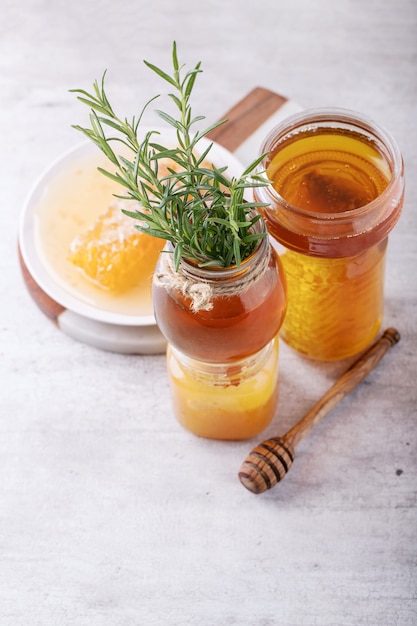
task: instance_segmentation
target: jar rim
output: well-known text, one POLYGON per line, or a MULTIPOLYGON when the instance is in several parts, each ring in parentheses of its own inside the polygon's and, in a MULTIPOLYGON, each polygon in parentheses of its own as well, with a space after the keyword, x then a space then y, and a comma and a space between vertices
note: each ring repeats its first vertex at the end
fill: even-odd
POLYGON ((390 159, 388 163, 391 169, 391 176, 385 189, 369 203, 346 211, 322 213, 307 210, 297 206, 288 201, 271 186, 263 188, 266 195, 278 201, 287 211, 299 216, 321 222, 341 222, 363 216, 372 212, 392 194, 404 167, 402 156, 397 143, 391 134, 372 120, 353 110, 343 108, 334 107, 330 108, 312 108, 290 115, 278 124, 268 133, 261 146, 259 154, 267 154, 258 167, 259 171, 265 171, 269 152, 269 146, 279 138, 283 138, 295 131, 300 131, 311 124, 331 123, 335 129, 340 128, 342 124, 353 126, 358 130, 364 130, 381 144, 388 152, 390 159))
POLYGON ((228 278, 233 279, 243 273, 247 273, 260 254, 264 254, 266 247, 270 245, 267 228, 263 216, 259 213, 260 217, 253 226, 253 228, 256 234, 263 234, 264 236, 259 239, 256 246, 251 254, 242 260, 239 266, 235 265, 226 268, 219 266, 201 267, 189 259, 183 257, 180 262, 181 269, 184 273, 189 274, 200 279, 209 281, 224 280, 228 278))

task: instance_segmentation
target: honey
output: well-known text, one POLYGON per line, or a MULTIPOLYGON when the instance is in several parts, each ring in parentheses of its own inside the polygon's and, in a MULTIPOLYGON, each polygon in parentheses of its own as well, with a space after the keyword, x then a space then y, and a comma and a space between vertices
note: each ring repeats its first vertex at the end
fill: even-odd
MULTIPOLYGON (((106 158, 100 154, 87 154, 71 161, 54 173, 39 199, 35 210, 36 224, 35 241, 39 257, 49 273, 60 287, 82 302, 113 314, 122 314, 133 319, 139 316, 151 316, 153 312, 151 295, 152 273, 149 267, 144 269, 143 280, 129 289, 116 290, 104 288, 90 277, 69 259, 74 241, 84 236, 101 221, 106 211, 114 202, 114 194, 120 193, 120 186, 99 172, 96 167, 107 165, 106 158)), ((134 221, 130 219, 131 225, 130 233, 135 234, 134 221)))
POLYGON ((134 222, 121 211, 123 206, 114 201, 96 220, 88 230, 80 234, 71 242, 68 257, 71 262, 82 270, 86 277, 101 287, 117 293, 125 291, 136 286, 141 282, 146 282, 153 273, 160 251, 164 245, 164 241, 140 232, 134 228, 134 222))
MULTIPOLYGON (((257 352, 267 344, 278 332, 284 319, 286 308, 286 291, 284 274, 279 258, 271 246, 268 238, 264 238, 254 255, 242 263, 240 268, 216 269, 204 269, 183 262, 180 268, 180 274, 184 276, 188 282, 198 289, 201 285, 213 294, 208 303, 197 310, 193 309, 190 296, 185 289, 175 285, 171 286, 154 278, 153 299, 157 324, 167 340, 172 346, 189 357, 207 362, 226 362, 240 359, 257 352)), ((161 261, 165 261, 168 251, 161 254, 161 261)), ((258 221, 259 227, 265 228, 263 221, 258 221)), ((159 263, 154 276, 159 277, 159 263)))
POLYGON ((242 360, 235 361, 232 366, 227 364, 213 364, 189 359, 168 345, 167 362, 173 408, 178 421, 188 430, 194 434, 202 437, 226 440, 237 440, 253 437, 266 428, 274 417, 278 401, 278 337, 274 337, 259 353, 242 360))
POLYGON ((380 329, 383 315, 383 297, 385 254, 387 244, 386 240, 353 257, 338 259, 330 259, 303 255, 290 250, 282 254, 282 262, 286 273, 289 310, 281 332, 281 337, 295 349, 304 354, 322 360, 332 360, 351 356, 352 351, 359 352, 370 344, 380 329))
POLYGON ((368 204, 382 193, 389 181, 390 172, 385 160, 372 144, 343 131, 305 132, 301 138, 295 138, 287 145, 282 147, 272 156, 267 169, 267 175, 277 193, 288 202, 304 210, 320 214, 339 213, 353 210, 368 204))
POLYGON ((299 113, 273 130, 260 150, 269 153, 264 164, 272 184, 267 191, 256 189, 256 199, 270 203, 263 211, 269 231, 276 241, 287 280, 288 309, 281 335, 292 347, 309 357, 324 360, 341 359, 357 353, 367 346, 379 331, 383 317, 385 252, 389 233, 398 219, 403 205, 404 186, 401 155, 391 137, 359 116, 341 110, 299 113))

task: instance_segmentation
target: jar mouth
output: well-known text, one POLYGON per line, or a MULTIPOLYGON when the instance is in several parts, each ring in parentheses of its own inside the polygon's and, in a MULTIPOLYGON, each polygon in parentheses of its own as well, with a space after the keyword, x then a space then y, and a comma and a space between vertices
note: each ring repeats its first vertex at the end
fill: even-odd
POLYGON ((260 154, 268 153, 259 166, 259 171, 265 171, 269 163, 268 154, 274 151, 284 139, 300 135, 306 131, 318 131, 322 128, 338 130, 349 129, 354 129, 361 135, 369 138, 375 142, 388 164, 390 177, 386 187, 379 195, 370 202, 355 208, 343 211, 321 213, 302 208, 288 201, 270 185, 262 190, 271 200, 278 202, 286 211, 302 218, 322 223, 335 222, 339 223, 348 222, 375 212, 394 194, 399 178, 403 172, 403 162, 399 148, 391 134, 373 122, 354 111, 341 108, 318 108, 316 109, 308 109, 290 116, 272 129, 261 146, 260 154))
MULTIPOLYGON (((235 265, 226 268, 219 266, 202 267, 192 260, 183 257, 180 262, 180 268, 185 274, 193 277, 197 277, 202 280, 213 281, 219 280, 223 281, 229 278, 234 278, 238 276, 242 273, 247 273, 248 269, 254 264, 257 257, 264 252, 269 245, 268 231, 264 219, 258 211, 253 213, 261 216, 253 226, 253 233, 265 235, 259 239, 256 246, 251 254, 242 260, 239 266, 235 265)), ((168 246, 173 250, 173 245, 168 242, 168 246)))

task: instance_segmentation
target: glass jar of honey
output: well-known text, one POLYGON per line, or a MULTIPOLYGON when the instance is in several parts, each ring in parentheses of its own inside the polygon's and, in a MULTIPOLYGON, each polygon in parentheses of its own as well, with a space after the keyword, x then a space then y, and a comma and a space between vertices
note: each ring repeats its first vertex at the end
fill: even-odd
POLYGON ((272 185, 254 190, 256 201, 268 203, 262 210, 270 233, 276 242, 287 280, 288 308, 281 335, 288 344, 306 356, 321 360, 336 360, 351 356, 361 351, 376 337, 382 323, 384 294, 384 267, 388 236, 400 216, 404 197, 404 175, 402 158, 396 142, 388 133, 357 113, 340 109, 319 109, 292 115, 272 130, 261 147, 261 153, 268 153, 260 167, 265 168, 272 185))
POLYGON ((278 401, 278 335, 263 348, 255 354, 226 363, 206 362, 190 358, 171 346, 167 349, 167 367, 170 384, 173 409, 178 421, 188 430, 201 437, 225 440, 239 440, 253 437, 266 428, 274 417, 278 401))
MULTIPOLYGON (((190 261, 182 258, 178 272, 174 272, 170 243, 160 255, 153 279, 153 303, 156 321, 163 335, 172 346, 189 357, 206 362, 225 363, 254 354, 264 347, 278 332, 284 319, 286 308, 286 297, 284 273, 278 256, 267 237, 262 238, 253 254, 236 266, 227 268, 213 267, 201 267, 190 261)), ((258 232, 266 232, 265 222, 261 219, 254 224, 258 232)))
POLYGON ((160 256, 153 278, 153 302, 156 321, 168 343, 167 362, 174 412, 179 422, 196 435, 218 439, 243 439, 256 435, 269 424, 276 410, 278 395, 278 334, 286 312, 286 284, 280 260, 268 237, 265 223, 261 218, 253 225, 257 232, 264 234, 252 255, 242 261, 240 265, 226 268, 214 267, 201 267, 183 257, 177 272, 173 266, 172 250, 169 243, 160 256))

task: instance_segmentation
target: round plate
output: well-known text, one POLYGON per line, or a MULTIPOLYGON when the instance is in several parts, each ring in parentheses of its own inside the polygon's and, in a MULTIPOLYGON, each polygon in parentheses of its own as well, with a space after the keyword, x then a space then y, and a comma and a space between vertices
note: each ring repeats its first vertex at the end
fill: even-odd
MULTIPOLYGON (((26 283, 31 294, 37 303, 49 316, 53 317, 63 331, 77 339, 103 349, 128 353, 156 353, 165 351, 165 342, 156 325, 151 306, 145 311, 129 307, 129 311, 115 310, 101 303, 90 302, 70 284, 57 274, 52 264, 48 262, 39 243, 39 222, 41 214, 39 208, 51 188, 57 185, 65 173, 73 171, 88 159, 97 159, 97 164, 108 169, 109 163, 98 148, 91 142, 87 141, 77 145, 59 157, 45 170, 34 184, 25 201, 21 217, 19 231, 19 246, 22 268, 26 283), (54 313, 47 312, 44 305, 45 299, 58 306, 49 307, 54 313)), ((217 166, 227 165, 230 176, 239 176, 243 170, 243 166, 233 154, 218 144, 213 143, 209 156, 211 161, 217 166)), ((156 140, 166 146, 175 145, 176 136, 174 129, 153 129, 161 133, 156 140)), ((210 142, 203 138, 199 143, 199 149, 204 150, 210 142)), ((151 129, 143 128, 143 134, 151 129)), ((108 205, 114 199, 110 195, 108 205)))

